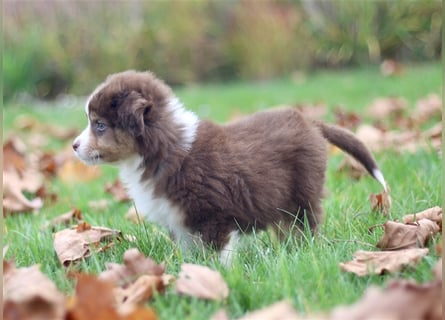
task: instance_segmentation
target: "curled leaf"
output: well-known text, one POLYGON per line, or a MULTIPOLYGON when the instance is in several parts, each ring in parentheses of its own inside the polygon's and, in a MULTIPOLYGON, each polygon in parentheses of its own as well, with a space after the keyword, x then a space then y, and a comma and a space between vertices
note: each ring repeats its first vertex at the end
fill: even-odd
POLYGON ((422 219, 414 224, 405 224, 392 221, 387 221, 384 225, 384 234, 377 244, 377 248, 391 250, 424 247, 426 243, 434 234, 438 233, 439 229, 438 225, 433 221, 426 219, 422 219))
POLYGON ((341 270, 354 273, 360 276, 372 274, 376 274, 380 275, 386 272, 393 273, 398 271, 407 265, 412 266, 418 263, 422 257, 426 256, 428 252, 427 248, 422 249, 406 249, 395 251, 385 251, 375 252, 359 250, 353 254, 353 260, 348 262, 339 264, 341 270))
POLYGON ((175 289, 177 293, 203 299, 215 300, 219 300, 227 298, 229 293, 229 288, 219 272, 212 270, 208 267, 192 264, 183 264, 177 282, 176 280, 175 289))
POLYGON ((390 191, 389 186, 387 191, 383 191, 379 194, 371 194, 369 197, 371 205, 372 210, 380 212, 384 215, 388 215, 391 207, 391 202, 390 191))

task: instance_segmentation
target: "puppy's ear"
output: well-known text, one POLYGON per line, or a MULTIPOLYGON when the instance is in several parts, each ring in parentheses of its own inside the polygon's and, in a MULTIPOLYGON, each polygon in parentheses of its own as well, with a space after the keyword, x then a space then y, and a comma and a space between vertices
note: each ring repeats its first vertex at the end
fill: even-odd
POLYGON ((136 92, 132 92, 129 96, 130 96, 129 105, 125 113, 125 118, 124 122, 131 133, 136 137, 143 135, 146 126, 150 124, 151 120, 153 103, 151 97, 146 98, 136 92))

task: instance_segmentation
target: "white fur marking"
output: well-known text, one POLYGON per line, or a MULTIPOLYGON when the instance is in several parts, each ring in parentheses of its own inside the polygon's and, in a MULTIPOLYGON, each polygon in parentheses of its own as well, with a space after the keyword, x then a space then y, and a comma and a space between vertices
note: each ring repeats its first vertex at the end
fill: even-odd
POLYGON ((128 194, 133 199, 137 211, 148 220, 152 222, 157 223, 166 228, 173 234, 176 242, 184 249, 192 248, 196 242, 194 238, 196 238, 184 224, 184 220, 185 214, 181 209, 170 202, 167 198, 161 197, 154 197, 155 181, 152 179, 141 181, 143 170, 141 167, 142 160, 142 156, 135 156, 123 161, 119 164, 120 172, 120 178, 127 188, 128 194))
POLYGON ((182 128, 182 139, 181 145, 186 151, 190 150, 196 136, 196 133, 199 122, 199 120, 195 113, 191 111, 185 109, 183 105, 177 97, 171 97, 167 105, 173 117, 173 121, 182 128))
POLYGON ((221 251, 219 259, 221 263, 225 266, 230 266, 232 263, 233 258, 235 251, 236 246, 239 241, 240 236, 239 235, 239 231, 235 230, 229 233, 229 240, 228 242, 221 251))
POLYGON ((384 188, 385 191, 387 191, 387 186, 386 182, 382 173, 379 169, 374 169, 372 173, 376 180, 380 182, 384 188))

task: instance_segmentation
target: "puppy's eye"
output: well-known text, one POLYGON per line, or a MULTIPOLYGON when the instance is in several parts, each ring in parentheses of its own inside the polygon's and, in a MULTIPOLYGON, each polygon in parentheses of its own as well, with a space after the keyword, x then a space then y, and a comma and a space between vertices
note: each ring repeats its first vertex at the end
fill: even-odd
POLYGON ((94 128, 96 132, 100 134, 105 132, 107 128, 107 126, 104 122, 98 121, 97 120, 94 124, 94 128))

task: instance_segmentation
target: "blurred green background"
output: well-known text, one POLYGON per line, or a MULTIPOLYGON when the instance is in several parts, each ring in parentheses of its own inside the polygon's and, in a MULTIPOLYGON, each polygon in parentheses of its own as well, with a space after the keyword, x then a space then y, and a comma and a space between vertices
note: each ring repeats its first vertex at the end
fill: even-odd
POLYGON ((309 72, 321 68, 337 68, 378 64, 388 58, 403 62, 438 60, 441 54, 441 1, 433 0, 405 1, 313 1, 309 0, 265 1, 206 1, 202 0, 184 1, 73 1, 19 1, 3 0, 3 86, 4 101, 8 102, 25 92, 36 98, 51 99, 61 94, 85 95, 109 74, 127 69, 151 70, 172 85, 235 80, 262 80, 291 75, 297 72, 309 72))

